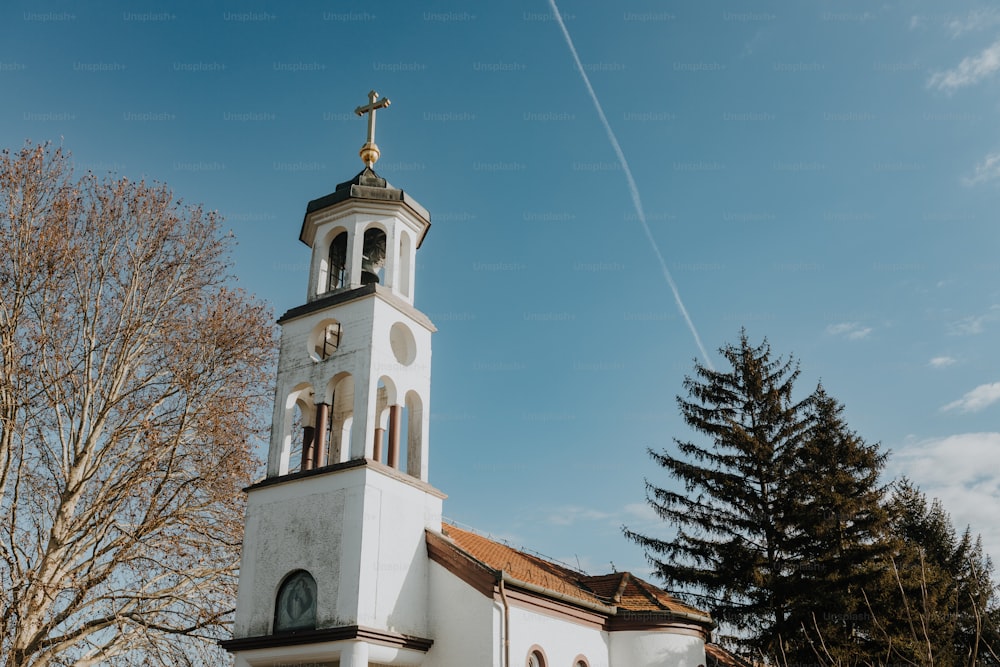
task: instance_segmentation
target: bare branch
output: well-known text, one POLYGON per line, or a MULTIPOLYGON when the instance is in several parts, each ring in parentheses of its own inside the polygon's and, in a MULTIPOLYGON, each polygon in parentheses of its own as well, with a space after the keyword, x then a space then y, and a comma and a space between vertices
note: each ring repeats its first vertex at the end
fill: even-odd
POLYGON ((0 155, 0 624, 0 665, 194 664, 204 642, 218 638, 231 619, 241 537, 242 491, 257 470, 251 440, 261 434, 275 347, 270 314, 264 306, 229 286, 228 242, 220 235, 217 215, 181 205, 164 186, 87 176, 75 181, 63 151, 31 145, 0 155))

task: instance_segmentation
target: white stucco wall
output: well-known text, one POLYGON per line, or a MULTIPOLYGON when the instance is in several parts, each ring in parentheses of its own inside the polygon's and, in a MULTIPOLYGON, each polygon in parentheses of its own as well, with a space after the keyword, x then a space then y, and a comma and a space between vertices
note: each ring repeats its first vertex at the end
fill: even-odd
MULTIPOLYGON (((510 601, 510 667, 523 667, 530 649, 535 646, 541 647, 547 659, 547 667, 574 667, 574 660, 583 655, 591 667, 697 667, 705 664, 704 643, 699 637, 661 632, 609 632, 510 601)), ((436 641, 422 665, 428 667, 501 667, 503 658, 503 604, 480 593, 435 562, 430 562, 430 636, 436 641)))
POLYGON ((502 618, 502 608, 492 600, 468 585, 436 562, 429 562, 429 629, 434 642, 423 663, 423 667, 501 667, 501 645, 499 635, 502 618))
POLYGON ((317 622, 326 626, 341 625, 343 611, 335 603, 341 596, 341 573, 345 555, 358 550, 357 535, 345 529, 345 517, 361 511, 361 494, 343 483, 326 488, 315 479, 307 479, 295 484, 275 486, 250 493, 248 502, 234 631, 234 637, 239 638, 269 634, 272 628, 275 596, 284 577, 294 570, 305 569, 315 578, 317 586, 317 622))
POLYGON ((440 529, 442 500, 420 489, 371 469, 367 469, 360 559, 357 574, 359 583, 358 604, 358 624, 421 637, 428 637, 429 560, 427 556, 425 528, 440 529))
POLYGON ((613 667, 697 667, 705 664, 704 642, 701 638, 687 635, 648 631, 624 631, 610 633, 611 663, 613 667))
POLYGON ((317 628, 358 624, 406 634, 427 636, 428 563, 424 527, 440 528, 441 498, 369 466, 323 474, 251 490, 249 497, 234 634, 235 638, 268 635, 272 629, 275 595, 284 576, 297 569, 307 569, 317 582, 317 628))
MULTIPOLYGON (((569 620, 555 617, 512 603, 510 612, 511 632, 511 665, 519 667, 525 664, 530 648, 535 645, 541 647, 548 661, 546 667, 573 667, 573 659, 580 655, 585 656, 591 667, 609 667, 608 634, 600 629, 577 624, 569 620)), ((625 667, 641 667, 622 663, 625 667)))

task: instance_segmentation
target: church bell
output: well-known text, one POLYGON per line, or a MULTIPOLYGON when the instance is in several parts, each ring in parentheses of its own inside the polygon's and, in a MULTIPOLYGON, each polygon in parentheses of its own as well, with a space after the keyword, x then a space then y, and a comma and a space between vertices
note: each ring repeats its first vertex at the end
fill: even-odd
POLYGON ((362 268, 361 281, 363 285, 374 283, 380 283, 380 271, 384 268, 386 253, 386 237, 384 231, 377 229, 370 229, 365 232, 362 254, 362 268))

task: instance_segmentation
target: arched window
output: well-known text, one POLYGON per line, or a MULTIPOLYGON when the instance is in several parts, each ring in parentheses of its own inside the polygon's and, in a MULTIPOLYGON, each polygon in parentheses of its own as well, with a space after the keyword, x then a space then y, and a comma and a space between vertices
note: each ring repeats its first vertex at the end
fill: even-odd
POLYGON ((298 570, 289 575, 279 588, 276 599, 274 618, 274 633, 302 630, 310 630, 316 628, 317 594, 317 587, 314 579, 306 570, 298 570))
POLYGON ((411 264, 411 243, 409 235, 404 232, 400 234, 399 264, 399 277, 398 288, 400 293, 407 298, 412 297, 411 290, 411 278, 410 274, 411 264))
POLYGON ((527 667, 547 667, 547 662, 543 652, 540 647, 533 646, 528 655, 526 663, 527 667))
POLYGON ((342 232, 332 240, 329 248, 328 265, 327 284, 326 291, 331 291, 345 286, 347 282, 346 266, 347 254, 347 243, 348 237, 347 232, 342 232))
POLYGON ((582 655, 578 655, 573 662, 573 667, 590 667, 588 662, 586 658, 582 655))
POLYGON ((297 472, 304 469, 301 465, 303 451, 309 449, 313 440, 313 425, 315 417, 313 390, 309 383, 305 382, 294 386, 282 402, 276 401, 275 419, 278 438, 271 444, 278 449, 271 454, 275 458, 269 465, 268 476, 285 475, 297 472))

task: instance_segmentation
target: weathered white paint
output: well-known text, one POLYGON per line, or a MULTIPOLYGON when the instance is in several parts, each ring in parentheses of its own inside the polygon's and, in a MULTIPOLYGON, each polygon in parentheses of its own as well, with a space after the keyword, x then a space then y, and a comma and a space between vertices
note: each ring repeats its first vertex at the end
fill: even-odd
POLYGON ((304 494, 273 494, 270 502, 258 500, 253 493, 248 506, 234 636, 245 637, 267 635, 273 630, 274 600, 285 576, 296 570, 303 569, 309 571, 317 581, 317 624, 323 627, 342 625, 335 602, 340 598, 342 550, 351 548, 344 541, 344 516, 346 511, 358 509, 358 493, 344 488, 318 492, 312 484, 313 492, 304 494), (311 506, 322 511, 309 512, 311 506))
POLYGON ((427 636, 428 562, 424 528, 440 529, 441 497, 401 478, 402 474, 373 464, 254 489, 250 492, 234 633, 235 639, 271 634, 276 593, 283 578, 293 571, 305 568, 317 582, 317 629, 356 625, 423 637, 427 636))
POLYGON ((295 394, 312 403, 330 402, 336 394, 347 392, 353 396, 353 402, 343 414, 334 414, 335 421, 352 417, 351 440, 341 448, 341 460, 373 457, 374 429, 378 424, 376 397, 379 380, 386 377, 391 383, 394 395, 389 404, 402 404, 408 392, 418 395, 423 408, 418 430, 418 447, 410 442, 414 455, 408 462, 407 472, 426 481, 428 473, 428 449, 431 357, 431 336, 434 328, 414 314, 400 310, 380 285, 376 293, 283 322, 268 466, 268 477, 286 474, 295 463, 288 460, 293 438, 301 438, 301 433, 291 433, 295 394), (323 361, 317 361, 310 352, 310 342, 316 329, 323 326, 331 320, 339 321, 342 327, 340 346, 334 355, 323 361), (398 362, 392 348, 392 329, 404 327, 412 349, 406 363, 398 362))

